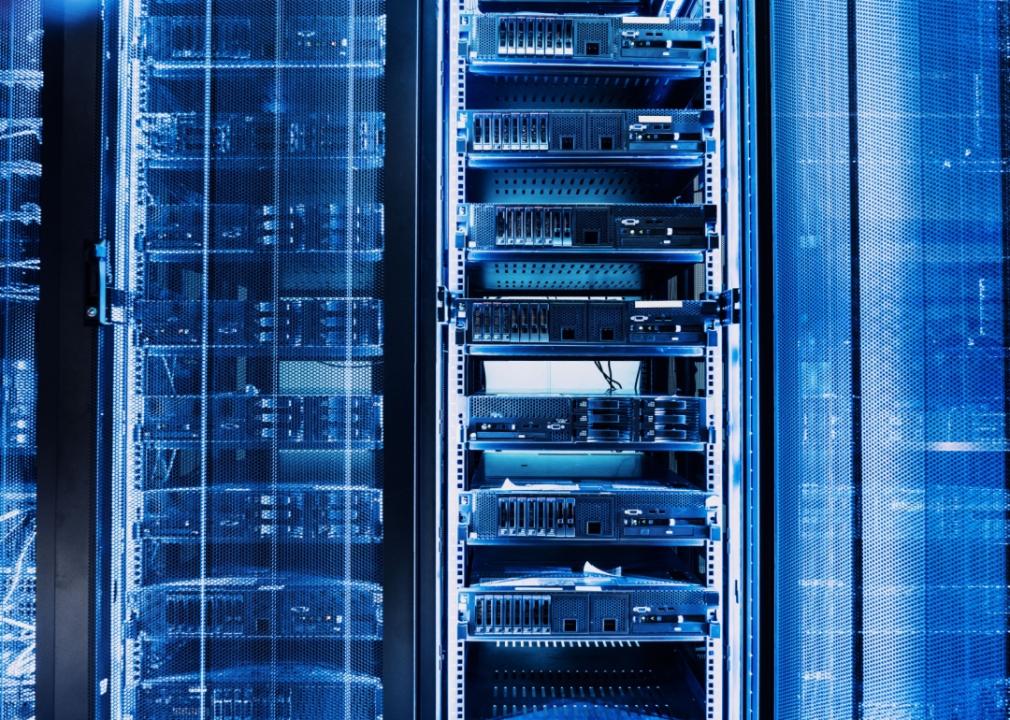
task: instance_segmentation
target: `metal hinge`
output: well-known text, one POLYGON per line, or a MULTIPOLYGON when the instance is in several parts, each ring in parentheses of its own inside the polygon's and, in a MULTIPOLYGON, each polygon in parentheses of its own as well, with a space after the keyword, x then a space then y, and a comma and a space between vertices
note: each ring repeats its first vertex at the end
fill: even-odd
POLYGON ((462 250, 466 248, 469 230, 468 214, 462 206, 456 221, 456 227, 454 235, 455 245, 455 249, 462 250))
POLYGON ((741 294, 739 288, 734 288, 720 293, 719 298, 720 321, 724 324, 738 324, 741 320, 741 294))
POLYGON ((470 16, 464 16, 460 18, 460 24, 457 51, 459 58, 468 58, 469 52, 469 47, 471 32, 471 25, 476 21, 470 16))
POLYGON ((436 318, 438 324, 445 325, 449 324, 449 316, 451 300, 451 296, 447 289, 443 286, 438 286, 436 292, 436 318))
POLYGON ((470 528, 472 521, 472 508, 473 498, 470 493, 461 493, 459 500, 459 519, 457 528, 458 534, 458 541, 464 542, 468 539, 470 528))

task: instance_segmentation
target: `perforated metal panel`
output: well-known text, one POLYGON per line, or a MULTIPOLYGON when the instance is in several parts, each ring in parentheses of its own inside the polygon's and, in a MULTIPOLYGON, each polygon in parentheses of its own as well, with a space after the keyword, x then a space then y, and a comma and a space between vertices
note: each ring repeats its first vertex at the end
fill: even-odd
POLYGON ((589 606, 587 597, 579 596, 575 597, 558 597, 554 598, 551 611, 552 632, 559 634, 572 627, 571 623, 574 621, 574 629, 570 632, 583 633, 588 631, 589 615, 589 606))
POLYGON ((576 203, 672 202, 693 197, 692 173, 686 172, 682 174, 660 171, 649 168, 627 169, 595 168, 591 176, 566 169, 553 169, 549 175, 536 169, 518 168, 502 168, 494 171, 475 170, 468 173, 466 187, 467 195, 489 202, 504 202, 508 203, 529 202, 576 203))
POLYGON ((587 43, 596 43, 599 49, 606 49, 610 44, 609 33, 610 28, 608 24, 587 24, 583 23, 576 28, 575 35, 575 46, 583 53, 587 53, 587 43))
POLYGON ((139 0, 120 4, 120 46, 139 53, 119 57, 118 186, 114 281, 124 301, 114 308, 112 504, 110 603, 110 717, 142 720, 339 718, 377 720, 383 716, 381 673, 383 625, 382 403, 385 8, 381 0, 336 0, 319 4, 296 0, 139 0))
POLYGON ((1006 8, 995 2, 780 2, 773 4, 775 297, 776 447, 776 718, 1005 718, 1007 714, 1007 302, 1005 202, 1006 8))
POLYGON ((481 286, 487 290, 553 290, 557 291, 598 289, 603 290, 633 290, 641 286, 641 265, 632 263, 575 263, 553 262, 499 262, 483 266, 479 275, 481 286))
POLYGON ((0 637, 0 666, 4 680, 0 684, 0 717, 4 720, 27 720, 35 716, 36 444, 35 440, 36 408, 35 332, 38 297, 40 210, 39 202, 40 160, 42 138, 39 98, 42 83, 41 59, 42 41, 41 3, 33 0, 0 3, 0 251, 3 257, 0 286, 0 425, 0 583, 0 615, 5 625, 0 637))
POLYGON ((604 630, 604 621, 613 621, 612 627, 608 624, 606 628, 607 632, 623 633, 627 631, 628 598, 614 595, 595 597, 589 597, 590 608, 591 632, 600 632, 604 630))
POLYGON ((572 412, 573 404, 572 399, 567 397, 548 397, 520 398, 504 395, 474 395, 469 400, 470 414, 474 417, 489 417, 493 416, 514 417, 518 416, 524 417, 569 418, 572 412))

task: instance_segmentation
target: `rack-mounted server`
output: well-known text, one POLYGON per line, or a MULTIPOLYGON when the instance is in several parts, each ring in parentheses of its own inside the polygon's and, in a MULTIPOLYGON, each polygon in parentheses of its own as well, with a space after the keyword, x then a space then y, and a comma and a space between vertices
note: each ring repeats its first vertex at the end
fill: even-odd
POLYGON ((358 486, 342 487, 296 486, 287 483, 281 492, 263 493, 253 486, 227 486, 203 495, 194 489, 169 489, 144 493, 143 519, 137 526, 138 535, 146 539, 200 539, 205 536, 219 543, 250 543, 268 541, 306 545, 317 543, 342 543, 349 537, 356 543, 376 543, 382 539, 382 512, 381 493, 378 489, 358 486), (209 520, 203 528, 192 520, 200 515, 201 507, 206 509, 209 520))
POLYGON ((607 444, 629 449, 694 448, 707 440, 710 430, 703 425, 704 403, 702 399, 671 396, 638 396, 604 395, 581 397, 542 395, 538 396, 474 394, 469 397, 468 447, 494 448, 607 444))
POLYGON ((542 344, 565 345, 569 344, 706 345, 709 339, 709 333, 726 313, 729 296, 713 300, 611 301, 571 301, 553 300, 538 302, 521 300, 465 301, 460 303, 457 312, 457 327, 467 328, 469 341, 476 344, 542 344))
POLYGON ((654 483, 588 480, 580 482, 504 482, 500 487, 483 487, 459 494, 460 536, 472 545, 506 545, 518 543, 555 543, 690 544, 719 538, 717 497, 703 491, 654 483))
POLYGON ((381 343, 382 330, 381 301, 368 298, 306 298, 285 297, 272 301, 215 300, 211 302, 148 300, 138 302, 135 311, 141 343, 147 346, 197 346, 204 342, 223 347, 236 346, 249 351, 272 349, 276 346, 293 347, 337 348, 354 346, 356 355, 368 348, 377 349, 381 343), (206 340, 201 333, 202 318, 209 313, 210 321, 206 340))
MULTIPOLYGON (((275 17, 269 12, 225 16, 217 15, 211 18, 211 32, 209 52, 206 43, 206 18, 183 13, 143 18, 142 36, 147 56, 154 65, 165 62, 174 62, 178 70, 185 61, 200 66, 207 57, 226 68, 230 62, 239 67, 254 67, 260 62, 270 67, 287 62, 305 63, 305 70, 325 71, 328 63, 347 63, 352 51, 356 63, 379 66, 383 63, 386 39, 385 16, 360 15, 352 19, 345 16, 322 13, 318 15, 286 15, 279 44, 275 17), (355 48, 348 47, 348 39, 353 33, 355 48)), ((335 6, 328 10, 334 12, 339 9, 335 6)))
POLYGON ((326 638, 341 637, 352 631, 361 640, 380 640, 382 628, 382 592, 380 584, 354 581, 335 581, 324 577, 301 576, 288 578, 260 579, 250 577, 216 578, 204 584, 182 581, 153 586, 144 591, 145 612, 138 620, 146 639, 158 639, 210 636, 254 641, 276 636, 286 638, 326 638))
POLYGON ((485 675, 475 673, 467 676, 467 684, 472 690, 471 707, 475 716, 493 718, 517 716, 533 720, 644 720, 648 718, 680 718, 697 716, 705 707, 703 696, 699 698, 697 687, 704 680, 702 643, 640 643, 600 642, 570 643, 533 641, 537 651, 521 657, 510 651, 514 643, 471 643, 470 652, 484 666, 493 671, 485 675))
POLYGON ((685 164, 701 161, 701 157, 708 148, 712 118, 709 112, 649 110, 597 111, 549 110, 545 111, 470 112, 458 137, 459 143, 466 143, 469 163, 476 165, 506 158, 514 162, 525 162, 531 159, 548 160, 563 159, 570 160, 639 162, 647 158, 685 164))
POLYGON ((352 254, 364 261, 380 260, 384 242, 383 208, 381 204, 360 204, 349 210, 339 203, 306 204, 302 203, 287 206, 213 203, 209 204, 177 204, 157 205, 149 208, 147 232, 137 238, 139 249, 162 261, 178 258, 183 261, 205 249, 216 255, 279 251, 352 254), (205 242, 203 234, 206 217, 209 232, 205 242))
POLYGON ((146 396, 145 401, 145 420, 138 428, 140 443, 172 448, 193 443, 240 444, 247 448, 265 445, 288 447, 318 447, 351 445, 356 448, 374 447, 381 443, 381 401, 371 396, 263 396, 254 394, 245 396, 146 396), (202 424, 193 420, 202 416, 207 420, 202 424))
POLYGON ((460 208, 465 218, 457 222, 458 241, 471 251, 469 258, 473 259, 475 251, 519 251, 533 249, 544 251, 563 249, 567 257, 577 257, 579 253, 596 252, 600 260, 631 250, 694 250, 700 255, 713 247, 717 240, 713 229, 716 211, 715 206, 663 205, 540 205, 476 204, 460 208))
POLYGON ((284 117, 271 113, 215 114, 210 122, 198 112, 179 112, 175 113, 151 113, 141 116, 141 127, 144 131, 150 160, 168 168, 174 160, 183 163, 202 160, 207 152, 219 161, 246 160, 251 162, 276 154, 287 159, 343 161, 352 153, 359 165, 368 159, 381 163, 385 141, 384 117, 382 113, 357 113, 352 117, 342 114, 309 113, 294 117, 284 117))
POLYGON ((182 674, 172 675, 157 681, 140 679, 137 705, 139 713, 153 720, 175 720, 180 717, 199 716, 203 707, 211 717, 235 720, 275 717, 290 720, 300 717, 319 717, 331 712, 336 708, 352 707, 354 713, 370 718, 382 714, 382 686, 376 677, 358 674, 349 674, 333 667, 322 667, 317 663, 286 663, 268 670, 256 664, 210 673, 204 676, 182 674), (200 695, 191 691, 195 685, 206 689, 200 695), (333 682, 334 673, 341 676, 341 683, 333 682), (278 681, 274 673, 285 679, 278 681))
POLYGON ((660 640, 695 640, 719 632, 715 609, 718 604, 718 594, 693 583, 642 577, 627 577, 590 568, 581 573, 553 572, 477 583, 460 592, 459 635, 469 640, 563 638, 587 640, 616 639, 660 640))
POLYGON ((612 69, 620 71, 654 69, 700 76, 704 65, 714 59, 713 38, 715 23, 710 19, 689 19, 625 15, 618 17, 576 15, 507 15, 493 13, 461 16, 460 22, 462 29, 460 55, 468 56, 467 70, 471 72, 487 72, 496 70, 538 72, 560 67, 591 72, 612 69))

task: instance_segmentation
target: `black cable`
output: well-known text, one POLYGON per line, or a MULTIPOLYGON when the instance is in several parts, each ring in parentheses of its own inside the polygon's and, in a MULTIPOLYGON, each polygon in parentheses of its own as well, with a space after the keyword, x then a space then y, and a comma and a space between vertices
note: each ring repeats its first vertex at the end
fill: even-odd
POLYGON ((623 389, 623 384, 614 378, 611 361, 608 360, 607 366, 608 368, 608 373, 610 377, 611 382, 616 385, 618 389, 623 389))
POLYGON ((601 361, 595 360, 594 364, 608 385, 609 391, 613 391, 616 389, 614 380, 611 375, 608 375, 607 371, 603 367, 601 361))

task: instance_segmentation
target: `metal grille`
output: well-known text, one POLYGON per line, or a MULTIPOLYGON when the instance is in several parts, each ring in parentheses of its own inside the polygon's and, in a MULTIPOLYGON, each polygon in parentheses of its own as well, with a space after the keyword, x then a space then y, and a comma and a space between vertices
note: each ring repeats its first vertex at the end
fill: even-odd
POLYGON ((588 148, 594 150, 623 149, 624 143, 625 128, 621 128, 624 116, 618 113, 595 113, 588 118, 587 137, 588 148))
POLYGON ((585 116, 581 113, 555 113, 550 118, 550 148, 555 149, 585 149, 585 116))
POLYGON ((633 290, 641 286, 641 266, 633 263, 575 263, 553 262, 499 262, 483 267, 480 275, 481 283, 486 290, 554 290, 633 290))
POLYGON ((607 339, 611 337, 616 341, 622 341, 624 337, 624 309, 619 305, 607 303, 590 304, 587 341, 593 342, 607 339))
POLYGON ((627 632, 628 598, 625 596, 608 595, 597 597, 589 597, 590 606, 591 632, 611 632, 622 633, 627 632), (604 620, 613 621, 612 626, 609 622, 604 626, 604 620))
POLYGON ((945 4, 931 0, 881 6, 865 3, 780 3, 773 11, 775 173, 776 463, 776 716, 783 718, 1005 718, 1007 713, 1007 531, 1006 527, 1007 363, 1004 200, 1005 92, 1006 9, 993 2, 945 4))
POLYGON ((545 202, 575 204, 638 202, 672 202, 689 196, 690 173, 671 178, 669 173, 651 168, 630 169, 620 168, 596 168, 590 177, 573 170, 556 168, 549 174, 540 169, 520 168, 500 168, 493 171, 472 171, 468 173, 466 187, 467 197, 490 202, 545 202))
POLYGON ((551 617, 552 633, 561 634, 565 632, 586 632, 588 627, 589 615, 588 603, 585 597, 578 596, 574 597, 556 596, 553 600, 551 617))
POLYGON ((572 398, 562 397, 518 398, 513 396, 497 395, 474 395, 469 398, 470 415, 474 417, 492 417, 490 416, 549 418, 569 418, 572 412, 572 398))
POLYGON ((36 399, 35 330, 38 295, 40 213, 39 201, 40 157, 42 141, 39 96, 42 85, 41 56, 41 4, 30 0, 0 4, 0 252, 3 256, 0 285, 0 389, 2 393, 0 451, 0 613, 5 628, 0 639, 0 667, 4 672, 0 690, 0 719, 26 720, 35 716, 35 681, 36 465, 35 418, 36 399))
POLYGON ((606 52, 610 45, 609 34, 610 27, 609 24, 599 23, 581 23, 576 27, 575 40, 575 46, 579 52, 586 54, 590 54, 587 48, 587 43, 596 43, 597 47, 597 53, 606 52))
POLYGON ((255 720, 329 717, 376 720, 382 717, 382 351, 385 7, 381 0, 332 0, 321 5, 279 0, 135 1, 120 4, 121 47, 139 47, 140 61, 119 59, 118 217, 113 279, 127 301, 118 308, 115 349, 112 555, 110 717, 156 720, 182 717, 255 720))

